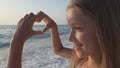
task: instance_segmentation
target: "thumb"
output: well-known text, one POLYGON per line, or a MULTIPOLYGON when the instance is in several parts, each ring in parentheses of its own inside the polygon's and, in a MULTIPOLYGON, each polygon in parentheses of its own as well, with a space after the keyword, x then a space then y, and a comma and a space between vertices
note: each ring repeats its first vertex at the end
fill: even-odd
POLYGON ((45 26, 42 31, 43 33, 47 31, 49 28, 48 26, 45 26))
POLYGON ((34 31, 35 36, 37 33, 37 35, 42 34, 44 34, 44 32, 40 31, 34 31))

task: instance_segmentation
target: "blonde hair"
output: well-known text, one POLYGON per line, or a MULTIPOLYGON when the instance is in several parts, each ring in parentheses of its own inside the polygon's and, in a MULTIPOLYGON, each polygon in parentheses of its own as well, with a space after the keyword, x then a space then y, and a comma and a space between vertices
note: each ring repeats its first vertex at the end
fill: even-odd
MULTIPOLYGON (((71 8, 77 7, 84 10, 88 12, 88 14, 89 14, 95 17, 96 21, 95 26, 96 24, 96 32, 102 54, 102 68, 120 68, 120 0, 72 0, 69 6, 68 5, 68 9, 71 8)), ((73 57, 71 63, 71 68, 75 68, 79 63, 80 62, 78 58, 76 56, 75 52, 73 52, 73 57)))

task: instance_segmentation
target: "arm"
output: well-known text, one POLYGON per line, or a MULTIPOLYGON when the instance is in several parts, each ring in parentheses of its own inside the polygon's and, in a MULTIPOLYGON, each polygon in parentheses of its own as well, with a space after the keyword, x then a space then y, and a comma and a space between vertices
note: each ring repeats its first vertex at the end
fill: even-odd
POLYGON ((51 33, 52 45, 53 50, 55 53, 56 54, 62 56, 62 57, 71 58, 72 52, 74 50, 67 48, 63 47, 63 46, 60 39, 57 27, 56 23, 48 16, 46 14, 42 13, 40 17, 38 12, 38 15, 40 18, 41 19, 46 23, 46 26, 43 30, 44 33, 47 29, 51 28, 49 29, 51 29, 51 33))
POLYGON ((13 42, 13 39, 11 43, 10 44, 10 49, 9 56, 8 60, 9 58, 8 62, 7 66, 8 64, 8 68, 23 68, 21 66, 21 62, 22 58, 21 60, 22 56, 22 53, 24 42, 22 42, 14 40, 13 42))
POLYGON ((36 34, 42 34, 42 32, 40 31, 33 31, 32 28, 33 25, 36 17, 33 13, 29 14, 28 16, 28 14, 23 18, 21 19, 16 27, 15 31, 10 43, 10 48, 8 61, 7 66, 7 68, 22 68, 21 62, 22 58, 22 54, 23 46, 26 40, 36 34))
POLYGON ((52 46, 55 53, 55 54, 59 55, 63 57, 69 58, 70 59, 72 55, 72 51, 74 51, 72 49, 63 47, 63 46, 60 39, 58 31, 57 26, 53 26, 55 27, 51 28, 51 34, 52 38, 51 36, 52 42, 52 46))

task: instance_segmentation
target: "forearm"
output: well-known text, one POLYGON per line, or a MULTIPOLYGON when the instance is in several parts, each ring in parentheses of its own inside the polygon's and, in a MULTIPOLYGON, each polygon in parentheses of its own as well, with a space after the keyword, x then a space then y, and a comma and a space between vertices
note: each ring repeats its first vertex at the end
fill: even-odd
POLYGON ((22 57, 22 53, 24 42, 21 40, 17 41, 19 40, 12 40, 10 44, 10 49, 8 63, 7 68, 22 68, 22 63, 21 65, 22 57))
POLYGON ((62 49, 63 49, 63 48, 59 35, 56 23, 55 26, 51 28, 51 33, 52 45, 54 46, 52 46, 55 53, 58 52, 62 49))
POLYGON ((60 39, 57 27, 57 25, 53 27, 52 26, 51 33, 52 38, 51 36, 52 42, 52 47, 55 53, 56 54, 62 56, 62 57, 71 58, 72 53, 72 49, 63 47, 63 46, 60 39))
MULTIPOLYGON (((34 31, 32 28, 34 23, 37 22, 36 18, 37 20, 37 15, 35 15, 32 13, 28 14, 27 14, 22 18, 21 19, 18 23, 15 30, 14 35, 12 38, 12 40, 10 44, 9 58, 8 61, 7 68, 22 68, 22 63, 21 65, 22 58, 22 54, 23 46, 25 41, 30 38, 34 35, 41 34, 43 34, 43 32, 39 31, 34 31)), ((41 13, 43 12, 40 12, 39 16, 43 15, 41 13)))

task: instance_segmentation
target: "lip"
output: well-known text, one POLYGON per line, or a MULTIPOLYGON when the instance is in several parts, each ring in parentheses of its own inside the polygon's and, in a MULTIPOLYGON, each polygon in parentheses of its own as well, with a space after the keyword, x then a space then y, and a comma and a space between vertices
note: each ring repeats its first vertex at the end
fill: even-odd
POLYGON ((76 50, 80 50, 82 47, 78 45, 74 45, 74 49, 76 50))

